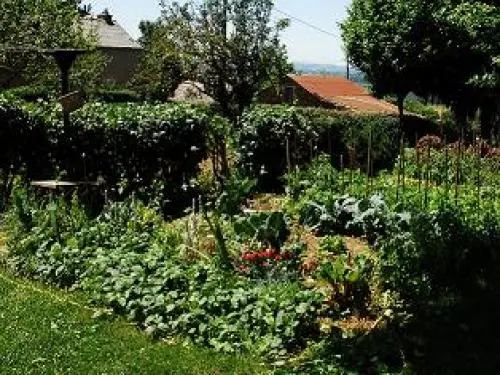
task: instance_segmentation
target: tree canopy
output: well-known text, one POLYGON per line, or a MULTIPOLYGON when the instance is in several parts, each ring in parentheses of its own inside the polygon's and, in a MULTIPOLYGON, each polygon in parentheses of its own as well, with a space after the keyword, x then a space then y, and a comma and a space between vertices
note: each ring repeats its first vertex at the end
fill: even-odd
POLYGON ((225 116, 233 118, 240 113, 250 104, 258 92, 280 80, 292 68, 288 63, 285 48, 279 39, 279 32, 288 25, 286 21, 271 23, 272 0, 205 0, 200 3, 190 2, 181 5, 177 2, 167 3, 163 2, 161 19, 154 23, 142 23, 143 36, 142 41, 145 45, 147 52, 145 56, 141 76, 146 76, 149 82, 163 87, 167 96, 176 87, 178 79, 190 79, 202 83, 206 93, 216 100, 225 116))
MULTIPOLYGON (((63 48, 82 48, 91 51, 95 50, 97 41, 95 36, 88 31, 83 29, 80 18, 83 11, 90 8, 82 6, 80 1, 72 0, 65 1, 59 0, 1 0, 0 5, 0 65, 4 66, 4 70, 13 72, 11 76, 5 75, 4 85, 8 86, 11 81, 19 78, 20 74, 28 83, 47 83, 56 82, 57 69, 51 58, 43 56, 39 51, 44 49, 63 48)), ((98 71, 103 68, 103 59, 92 53, 80 60, 75 70, 79 83, 83 84, 99 76, 98 71)))
POLYGON ((466 109, 473 111, 478 107, 488 107, 490 99, 470 100, 478 97, 478 93, 482 88, 499 89, 498 77, 500 49, 500 7, 496 1, 450 0, 353 0, 347 19, 342 25, 343 40, 351 61, 364 72, 378 95, 395 94, 401 107, 405 96, 411 91, 425 96, 430 94, 437 95, 444 102, 451 105, 463 116, 468 115, 466 109))

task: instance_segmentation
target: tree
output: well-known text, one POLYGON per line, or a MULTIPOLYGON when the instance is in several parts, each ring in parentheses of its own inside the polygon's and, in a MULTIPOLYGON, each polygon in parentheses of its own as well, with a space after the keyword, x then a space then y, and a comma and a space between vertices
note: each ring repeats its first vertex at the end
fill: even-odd
POLYGON ((186 74, 191 69, 182 65, 187 63, 187 57, 183 57, 180 50, 172 38, 170 28, 159 22, 142 21, 139 26, 142 35, 138 42, 144 47, 145 51, 140 61, 138 71, 134 79, 134 85, 150 100, 165 100, 171 97, 178 85, 187 79, 186 74))
MULTIPOLYGON (((180 6, 179 2, 162 3, 162 17, 156 25, 143 24, 143 30, 147 51, 145 59, 150 59, 150 65, 156 65, 151 61, 159 61, 158 67, 176 66, 173 70, 180 69, 181 73, 174 76, 195 80, 203 84, 205 92, 217 101, 223 116, 234 120, 253 100, 256 95, 268 85, 280 80, 291 68, 287 61, 286 51, 279 39, 279 34, 287 25, 287 21, 281 21, 275 24, 271 22, 273 0, 205 0, 198 4, 192 1, 180 6)), ((163 74, 156 74, 161 79, 163 74)), ((170 82, 165 82, 168 88, 170 82)))
POLYGON ((458 119, 462 124, 468 113, 485 104, 472 99, 477 96, 477 83, 486 81, 491 85, 495 85, 498 70, 495 66, 500 46, 500 8, 495 1, 437 0, 354 0, 349 11, 347 20, 342 24, 343 39, 348 53, 353 63, 365 73, 377 93, 382 94, 397 94, 401 116, 404 97, 411 90, 423 95, 433 94, 454 108, 458 119))
POLYGON ((421 76, 426 68, 425 64, 430 51, 426 38, 432 32, 430 18, 435 9, 435 0, 354 0, 348 12, 348 18, 342 25, 342 36, 351 62, 362 71, 373 86, 374 92, 378 95, 396 94, 400 115, 403 116, 403 103, 406 96, 415 86, 415 77, 421 76))
MULTIPOLYGON (((5 77, 3 85, 8 87, 14 80, 31 83, 40 84, 54 85, 58 82, 57 78, 58 70, 52 58, 42 55, 39 50, 55 48, 82 48, 94 52, 97 44, 96 36, 82 27, 80 20, 80 1, 44 0, 1 0, 0 5, 0 62, 11 74, 5 77)), ((96 53, 89 53, 87 57, 81 58, 74 70, 77 83, 81 85, 97 80, 105 64, 104 59, 96 53)))

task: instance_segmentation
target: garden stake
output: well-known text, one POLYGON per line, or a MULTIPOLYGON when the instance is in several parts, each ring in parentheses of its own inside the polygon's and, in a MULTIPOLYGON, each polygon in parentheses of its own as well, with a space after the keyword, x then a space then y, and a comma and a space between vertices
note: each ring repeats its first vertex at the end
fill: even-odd
POLYGON ((449 158, 447 140, 445 136, 444 140, 445 154, 445 166, 444 164, 445 172, 444 176, 445 190, 445 200, 448 201, 449 197, 449 183, 448 176, 449 178, 448 168, 449 158))
POLYGON ((353 171, 354 163, 353 158, 354 160, 353 153, 353 149, 351 144, 350 149, 349 162, 350 166, 349 171, 350 176, 349 177, 350 181, 349 182, 349 187, 351 188, 353 184, 353 171))
POLYGON ((371 158, 372 138, 372 130, 370 125, 369 132, 368 142, 367 171, 366 191, 366 196, 370 195, 369 194, 370 185, 371 171, 371 158))
POLYGON ((401 154, 402 156, 402 150, 401 143, 400 141, 399 153, 398 157, 397 170, 397 179, 396 198, 396 202, 399 202, 399 192, 401 181, 401 168, 402 170, 401 163, 402 159, 401 154))
POLYGON ((333 160, 333 150, 331 136, 331 129, 329 126, 328 131, 328 150, 330 158, 330 161, 332 164, 333 160))
POLYGON ((478 146, 477 159, 477 163, 476 167, 477 173, 477 209, 478 215, 481 208, 481 180, 482 156, 482 152, 481 148, 482 142, 480 141, 478 146))
POLYGON ((427 146, 426 175, 425 173, 426 178, 425 183, 424 202, 424 206, 427 210, 428 206, 428 195, 429 191, 431 174, 430 169, 430 154, 431 156, 430 147, 430 143, 428 142, 427 146))
POLYGON ((405 161, 406 163, 405 156, 405 146, 404 135, 403 135, 401 140, 402 156, 402 197, 403 209, 405 205, 405 172, 406 174, 405 165, 405 161))
POLYGON ((456 168, 455 189, 455 205, 458 205, 459 192, 460 172, 461 154, 461 150, 463 138, 463 127, 462 130, 461 137, 459 140, 459 146, 457 159, 456 168))
POLYGON ((292 159, 292 166, 294 167, 299 165, 299 163, 297 161, 297 135, 295 131, 294 136, 294 141, 292 153, 293 158, 292 159))
POLYGON ((290 143, 288 135, 286 138, 286 152, 287 168, 289 175, 291 172, 291 164, 290 147, 290 143))
POLYGON ((421 189, 422 177, 421 158, 421 154, 419 149, 416 149, 416 161, 417 167, 418 185, 418 191, 420 197, 421 195, 421 189))
POLYGON ((310 161, 312 162, 314 158, 313 147, 313 140, 311 139, 309 140, 310 156, 310 161))
POLYGON ((341 184, 342 194, 346 193, 345 192, 344 175, 344 156, 345 155, 341 154, 340 158, 340 162, 341 180, 341 184))

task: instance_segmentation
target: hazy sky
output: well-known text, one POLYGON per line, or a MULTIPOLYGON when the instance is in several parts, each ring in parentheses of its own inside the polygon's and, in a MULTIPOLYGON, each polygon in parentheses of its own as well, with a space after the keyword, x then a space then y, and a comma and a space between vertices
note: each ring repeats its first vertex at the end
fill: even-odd
MULTIPOLYGON (((276 9, 280 10, 309 23, 336 36, 332 36, 323 33, 292 19, 292 25, 283 35, 283 40, 288 48, 289 55, 291 60, 300 62, 321 63, 342 64, 345 60, 339 33, 338 23, 346 17, 346 8, 352 0, 276 0, 276 9)), ((98 12, 107 7, 120 24, 135 38, 139 37, 138 25, 141 20, 147 19, 152 20, 157 18, 160 14, 159 0, 86 0, 82 2, 92 4, 93 11, 98 12)), ((276 11, 274 17, 279 18, 286 17, 276 11)))

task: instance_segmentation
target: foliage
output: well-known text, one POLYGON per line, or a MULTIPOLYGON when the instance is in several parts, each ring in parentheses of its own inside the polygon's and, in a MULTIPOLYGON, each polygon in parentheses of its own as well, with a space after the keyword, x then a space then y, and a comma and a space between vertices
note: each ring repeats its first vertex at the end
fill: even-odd
POLYGON ((497 270, 499 266, 494 243, 500 232, 498 218, 489 214, 474 226, 466 222, 460 212, 455 207, 444 207, 439 211, 414 215, 407 230, 396 231, 381 244, 380 271, 383 279, 388 283, 388 287, 398 291, 407 301, 418 304, 427 303, 431 300, 468 296, 472 293, 483 293, 497 290, 498 286, 497 270))
POLYGON ((125 103, 138 102, 142 101, 140 95, 132 89, 121 87, 115 87, 111 86, 109 87, 103 86, 105 87, 100 87, 96 88, 87 93, 91 100, 92 101, 102 102, 107 103, 125 103))
POLYGON ((74 83, 78 86, 87 86, 96 82, 106 63, 104 57, 95 50, 97 43, 95 36, 84 30, 80 22, 80 15, 75 5, 65 1, 53 0, 31 0, 27 1, 11 0, 2 1, 0 12, 0 42, 4 47, 0 54, 0 64, 4 66, 5 75, 0 83, 4 87, 9 87, 13 83, 21 83, 25 82, 46 85, 53 88, 58 79, 58 69, 52 58, 41 54, 39 50, 59 48, 81 48, 89 50, 89 54, 78 61, 74 70, 74 83))
POLYGON ((367 306, 370 295, 370 291, 371 271, 373 267, 372 262, 364 255, 358 254, 354 256, 346 253, 337 256, 332 260, 323 262, 318 269, 319 279, 328 282, 331 288, 330 294, 332 302, 342 311, 354 311, 358 313, 364 312, 367 306))
POLYGON ((239 171, 232 171, 222 183, 221 193, 216 200, 217 211, 222 214, 232 216, 240 213, 242 206, 250 196, 255 187, 255 180, 243 177, 239 171))
POLYGON ((47 156, 46 150, 49 147, 47 130, 42 122, 13 105, 2 100, 0 102, 0 130, 1 134, 0 139, 0 176, 1 180, 0 185, 0 209, 4 209, 9 198, 17 175, 23 172, 32 176, 36 176, 38 172, 43 166, 47 156))
POLYGON ((328 153, 334 165, 345 167, 349 166, 354 168, 366 166, 368 155, 368 139, 371 134, 372 141, 371 157, 373 162, 373 170, 378 170, 391 164, 397 152, 398 121, 391 116, 365 115, 313 110, 281 106, 257 106, 244 113, 239 122, 239 129, 237 137, 237 147, 241 168, 252 177, 258 178, 259 186, 264 189, 276 189, 280 178, 289 169, 302 166, 312 161, 313 157, 323 152, 328 153), (287 157, 287 143, 289 152, 287 157))
POLYGON ((184 105, 89 104, 74 114, 70 128, 64 128, 61 123, 61 114, 56 106, 38 106, 28 107, 33 117, 8 103, 2 105, 4 116, 0 138, 6 142, 3 152, 1 169, 6 177, 20 172, 26 179, 48 179, 62 176, 72 181, 104 181, 111 196, 125 196, 135 192, 146 198, 156 194, 159 188, 164 200, 162 204, 169 214, 177 214, 188 198, 188 182, 197 172, 198 165, 206 156, 211 123, 209 115, 202 109, 184 105), (165 181, 161 188, 154 184, 156 180, 165 181))
POLYGON ((140 25, 142 36, 140 40, 145 49, 145 53, 142 55, 136 75, 135 75, 133 84, 147 99, 164 101, 171 98, 180 83, 187 78, 185 71, 189 69, 182 64, 189 64, 189 61, 185 62, 181 53, 177 50, 172 38, 174 37, 166 27, 161 27, 159 22, 155 23, 142 21, 140 25))
POLYGON ((321 312, 322 296, 316 292, 304 290, 297 284, 273 282, 266 284, 252 283, 246 278, 225 273, 212 264, 192 263, 178 257, 179 237, 163 224, 162 218, 149 208, 132 201, 109 206, 96 220, 82 219, 82 212, 60 202, 53 208, 54 202, 40 208, 30 207, 30 222, 22 220, 17 208, 10 213, 9 265, 16 271, 64 286, 82 288, 91 294, 95 302, 115 310, 140 324, 152 335, 162 337, 182 335, 191 338, 195 343, 209 345, 217 350, 232 353, 247 350, 278 357, 304 346, 307 340, 317 335, 315 316, 321 312), (51 220, 54 214, 57 220, 51 220))
MULTIPOLYGON (((475 90, 470 88, 491 87, 496 81, 496 73, 495 61, 499 54, 498 30, 500 19, 500 8, 496 3, 484 1, 402 1, 398 0, 384 1, 377 0, 363 1, 359 0, 352 3, 347 20, 342 24, 343 38, 350 58, 357 67, 364 72, 379 94, 394 93, 397 97, 401 111, 403 107, 403 101, 407 94, 412 91, 426 96, 430 94, 437 95, 441 100, 453 105, 454 111, 462 124, 467 116, 479 107, 486 112, 491 110, 491 104, 484 90, 475 90)), ((483 135, 487 136, 492 128, 494 116, 484 118, 483 135)))
POLYGON ((191 2, 181 5, 176 2, 169 4, 164 3, 160 20, 155 24, 143 24, 144 38, 147 51, 142 75, 151 87, 153 93, 158 93, 163 96, 174 89, 180 78, 185 77, 203 84, 205 92, 219 103, 222 114, 234 120, 252 101, 255 95, 267 85, 278 82, 290 69, 286 59, 285 49, 279 40, 279 32, 287 26, 287 22, 280 21, 274 26, 271 21, 272 1, 266 0, 245 1, 237 0, 208 0, 200 3, 191 2))
POLYGON ((274 211, 276 212, 251 212, 245 215, 239 216, 235 218, 234 229, 237 236, 244 242, 258 242, 275 249, 280 249, 285 242, 289 234, 289 231, 287 227, 287 220, 285 214, 282 212, 274 211))
POLYGON ((411 178, 422 180, 424 184, 432 183, 440 186, 444 186, 451 191, 456 184, 465 185, 477 188, 482 186, 486 187, 496 185, 498 180, 500 168, 500 161, 496 153, 496 148, 492 147, 485 141, 478 140, 475 144, 456 143, 444 146, 440 145, 436 148, 431 146, 428 147, 424 145, 419 148, 406 150, 405 153, 406 174, 411 178))

